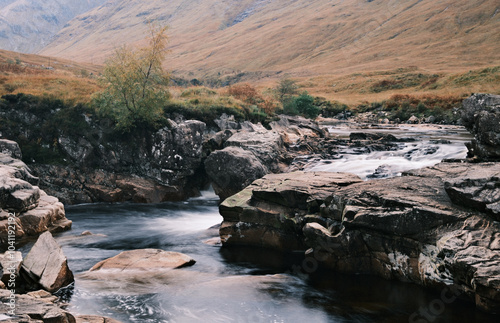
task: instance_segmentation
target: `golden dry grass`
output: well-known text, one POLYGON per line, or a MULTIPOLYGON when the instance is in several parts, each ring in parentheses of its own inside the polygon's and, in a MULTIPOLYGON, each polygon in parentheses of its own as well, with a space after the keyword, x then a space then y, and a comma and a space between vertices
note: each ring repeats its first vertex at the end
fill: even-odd
POLYGON ((99 66, 88 64, 77 63, 69 61, 36 55, 26 54, 0 50, 0 95, 22 93, 40 96, 49 96, 58 98, 68 102, 89 102, 91 95, 100 89, 95 76, 100 70, 99 66))

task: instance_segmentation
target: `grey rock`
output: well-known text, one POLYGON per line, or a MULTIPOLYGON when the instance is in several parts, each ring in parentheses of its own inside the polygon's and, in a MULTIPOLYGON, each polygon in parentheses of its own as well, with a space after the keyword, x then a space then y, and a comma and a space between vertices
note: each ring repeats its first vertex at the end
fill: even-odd
MULTIPOLYGON (((76 321, 74 316, 68 312, 62 309, 57 305, 46 300, 28 295, 15 295, 16 303, 16 311, 15 309, 16 316, 9 320, 8 322, 28 322, 33 323, 33 322, 56 323, 75 323, 76 321)), ((8 313, 10 310, 9 304, 11 292, 7 290, 0 290, 0 313, 8 313)))
POLYGON ((473 157, 481 161, 500 161, 500 96, 488 94, 475 94, 463 101, 462 113, 461 113, 463 125, 474 134, 475 138, 471 143, 467 145, 469 152, 469 157, 473 157))
POLYGON ((269 169, 250 151, 237 147, 228 147, 222 150, 216 151, 209 155, 205 162, 205 169, 209 178, 210 178, 215 192, 222 200, 230 196, 235 194, 247 186, 255 180, 269 173, 269 169))
POLYGON ((49 232, 45 232, 40 236, 35 244, 27 255, 23 262, 22 269, 28 279, 32 281, 34 284, 38 284, 46 290, 50 292, 54 292, 74 282, 74 278, 72 273, 67 264, 67 260, 61 248, 53 238, 49 232))
POLYGON ((270 174, 256 181, 239 193, 226 199, 220 206, 220 212, 224 219, 220 232, 222 245, 234 244, 258 246, 284 250, 309 249, 307 253, 325 266, 340 272, 374 274, 390 279, 412 282, 428 286, 444 286, 452 285, 473 301, 481 309, 492 312, 500 310, 500 223, 491 218, 491 213, 498 205, 498 176, 500 163, 442 163, 432 167, 406 172, 401 177, 364 182, 347 175, 297 172, 277 175, 270 174), (456 192, 467 208, 455 205, 449 195, 450 188, 456 192))

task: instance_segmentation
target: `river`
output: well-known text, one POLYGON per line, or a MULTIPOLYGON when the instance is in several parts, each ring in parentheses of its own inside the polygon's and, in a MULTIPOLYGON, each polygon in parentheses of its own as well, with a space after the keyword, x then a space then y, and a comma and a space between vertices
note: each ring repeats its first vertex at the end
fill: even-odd
MULTIPOLYGON (((201 197, 182 202, 154 204, 93 204, 66 207, 67 217, 73 221, 73 230, 55 236, 68 258, 69 266, 75 274, 76 280, 69 302, 68 310, 74 313, 103 315, 127 322, 325 322, 486 322, 495 318, 478 312, 472 304, 458 299, 442 307, 433 307, 441 297, 441 290, 432 291, 412 284, 384 280, 373 276, 347 275, 317 271, 307 274, 294 274, 294 267, 302 261, 302 254, 286 254, 250 248, 223 248, 203 242, 217 236, 219 231, 214 226, 222 221, 217 205, 219 199, 209 190, 201 197), (88 278, 84 273, 97 262, 115 255, 123 250, 154 248, 185 253, 198 261, 192 267, 174 270, 164 275, 145 274, 139 277, 96 280, 88 278), (80 236, 83 231, 90 231, 94 235, 80 236)), ((369 156, 344 153, 344 160, 322 161, 308 170, 340 170, 343 164, 349 162, 345 170, 354 171, 364 177, 382 164, 390 165, 393 175, 416 165, 431 165, 436 159, 465 157, 463 133, 448 130, 439 134, 415 130, 415 134, 403 129, 404 135, 418 138, 418 142, 404 144, 406 152, 428 146, 433 139, 448 139, 451 143, 435 144, 440 149, 422 159, 400 157, 401 151, 375 154, 369 156)), ((337 133, 332 129, 332 135, 344 136, 349 130, 338 129, 337 133)))

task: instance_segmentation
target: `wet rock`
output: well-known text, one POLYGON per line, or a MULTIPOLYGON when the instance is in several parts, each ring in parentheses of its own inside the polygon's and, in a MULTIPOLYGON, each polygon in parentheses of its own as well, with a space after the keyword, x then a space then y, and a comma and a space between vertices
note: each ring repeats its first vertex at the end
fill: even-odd
POLYGON ((462 123, 474 134, 475 138, 471 143, 467 145, 469 152, 469 157, 473 157, 481 161, 500 161, 500 96, 489 94, 475 94, 463 101, 462 112, 462 123))
MULTIPOLYGON (((49 302, 45 300, 27 295, 16 295, 15 298, 16 302, 15 311, 16 316, 12 317, 8 322, 31 322, 58 323, 75 323, 76 321, 74 316, 68 312, 62 309, 57 305, 49 302)), ((10 309, 9 304, 11 293, 7 290, 0 290, 0 313, 9 313, 10 309)))
POLYGON ((374 179, 384 178, 389 177, 392 173, 392 172, 389 165, 382 165, 378 167, 373 174, 368 175, 367 178, 374 179))
POLYGON ((446 191, 452 188, 464 190, 460 194, 470 194, 469 200, 481 198, 483 203, 496 201, 496 195, 500 191, 496 185, 500 164, 496 163, 467 164, 463 163, 442 163, 432 167, 406 172, 401 177, 364 182, 340 174, 330 182, 324 177, 332 175, 299 172, 277 175, 268 175, 256 181, 241 192, 225 200, 219 207, 224 220, 220 233, 222 245, 241 244, 286 250, 309 249, 308 254, 324 266, 340 272, 374 274, 390 279, 412 282, 428 286, 442 287, 453 285, 456 290, 467 296, 481 309, 492 312, 500 311, 500 223, 491 218, 485 205, 476 207, 460 196, 468 206, 467 210, 454 204, 446 191), (471 182, 480 184, 472 187, 468 186, 471 182), (322 177, 321 181, 316 181, 316 177, 322 177))
POLYGON ((222 200, 230 196, 235 194, 247 186, 255 180, 269 173, 269 169, 250 151, 237 147, 228 147, 222 150, 213 152, 205 162, 205 169, 211 181, 215 192, 222 200))
POLYGON ((102 261, 93 266, 89 271, 91 272, 104 270, 133 271, 137 270, 142 271, 164 270, 180 268, 194 265, 196 261, 187 255, 176 252, 170 252, 157 249, 139 249, 135 250, 125 251, 111 258, 102 261))
POLYGON ((362 181, 356 176, 351 174, 331 173, 317 173, 295 172, 286 174, 269 174, 253 183, 242 191, 235 195, 228 198, 220 205, 219 209, 224 221, 220 229, 220 234, 223 245, 246 245, 270 247, 283 250, 295 250, 304 248, 300 224, 304 222, 304 217, 309 213, 319 212, 324 200, 333 192, 337 191, 340 187, 362 181))
POLYGON ((67 260, 61 248, 57 243, 49 232, 46 232, 41 235, 24 260, 22 266, 22 273, 29 285, 34 286, 40 285, 44 289, 50 292, 54 292, 74 282, 74 278, 72 273, 67 264, 67 260))

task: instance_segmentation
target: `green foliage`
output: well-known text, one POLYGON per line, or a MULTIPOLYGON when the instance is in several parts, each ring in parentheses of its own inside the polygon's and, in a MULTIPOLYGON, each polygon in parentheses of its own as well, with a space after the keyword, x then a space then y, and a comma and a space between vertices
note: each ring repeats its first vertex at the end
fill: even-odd
POLYGON ((278 101, 279 101, 284 105, 291 97, 297 93, 298 87, 298 86, 294 80, 287 78, 283 78, 279 83, 275 90, 278 101))
POLYGON ((301 95, 290 98, 286 100, 283 106, 284 113, 290 115, 297 115, 299 114, 305 117, 310 118, 316 118, 319 114, 322 109, 314 104, 314 98, 307 93, 308 92, 303 92, 301 95))
POLYGON ((168 75, 163 69, 162 65, 166 52, 167 39, 166 34, 166 27, 150 27, 149 45, 138 50, 134 50, 124 47, 117 49, 112 57, 107 60, 103 73, 102 81, 107 88, 95 96, 93 102, 101 115, 109 117, 115 120, 117 128, 125 133, 136 127, 147 128, 156 126, 161 121, 163 114, 163 106, 168 102, 169 94, 166 87, 168 83, 168 75))
POLYGON ((468 73, 462 74, 452 79, 452 83, 456 85, 463 86, 471 85, 475 83, 496 83, 500 82, 500 66, 494 66, 496 67, 491 67, 478 70, 469 71, 468 73))

